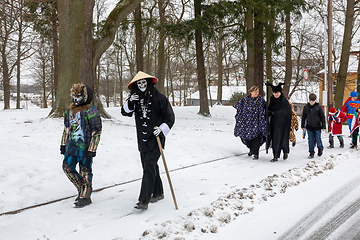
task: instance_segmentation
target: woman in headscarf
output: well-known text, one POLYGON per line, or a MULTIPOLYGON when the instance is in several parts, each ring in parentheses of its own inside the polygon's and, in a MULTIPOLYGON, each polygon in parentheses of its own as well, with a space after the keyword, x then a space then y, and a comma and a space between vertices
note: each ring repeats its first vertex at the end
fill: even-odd
POLYGON ((283 158, 285 161, 288 157, 289 151, 289 139, 291 123, 292 114, 292 110, 288 100, 284 96, 282 92, 282 88, 281 86, 285 83, 281 83, 275 86, 270 83, 266 85, 271 87, 274 95, 270 97, 270 101, 268 110, 270 123, 270 132, 271 144, 273 152, 273 158, 270 162, 276 162, 280 157, 281 150, 283 152, 283 158))
POLYGON ((249 91, 251 93, 243 98, 233 106, 237 111, 235 116, 236 122, 234 133, 235 137, 239 137, 242 141, 250 150, 248 155, 253 157, 253 159, 259 159, 259 149, 261 145, 264 141, 266 134, 265 111, 265 101, 259 94, 259 88, 256 86, 252 86, 249 91))

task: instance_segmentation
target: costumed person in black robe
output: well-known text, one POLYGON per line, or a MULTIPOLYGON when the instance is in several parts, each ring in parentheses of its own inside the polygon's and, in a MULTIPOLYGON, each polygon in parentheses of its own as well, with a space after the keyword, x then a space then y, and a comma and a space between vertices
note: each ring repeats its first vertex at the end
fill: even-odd
POLYGON ((135 119, 137 134, 138 149, 140 154, 143 172, 140 194, 135 208, 142 210, 147 210, 149 202, 153 203, 164 198, 163 185, 159 173, 159 167, 157 163, 161 153, 155 136, 159 136, 162 147, 164 149, 165 142, 165 138, 175 122, 175 116, 168 99, 155 88, 155 84, 158 79, 146 73, 139 71, 129 84, 128 87, 131 91, 129 96, 122 107, 121 111, 122 115, 130 117, 135 113, 135 119))
POLYGON ((251 93, 243 98, 233 106, 237 111, 236 116, 235 114, 236 124, 234 130, 234 137, 240 137, 241 141, 250 149, 248 155, 253 157, 253 159, 259 159, 259 149, 263 142, 266 135, 265 108, 265 100, 259 94, 259 88, 256 86, 252 86, 249 91, 251 93))
POLYGON ((281 151, 283 151, 283 158, 285 161, 288 157, 289 151, 289 139, 291 123, 292 114, 292 110, 288 100, 283 94, 281 85, 285 83, 281 83, 275 86, 270 83, 266 84, 271 87, 274 95, 270 97, 270 101, 268 109, 268 112, 270 120, 270 132, 271 144, 273 152, 273 158, 270 162, 276 162, 280 157, 281 151))

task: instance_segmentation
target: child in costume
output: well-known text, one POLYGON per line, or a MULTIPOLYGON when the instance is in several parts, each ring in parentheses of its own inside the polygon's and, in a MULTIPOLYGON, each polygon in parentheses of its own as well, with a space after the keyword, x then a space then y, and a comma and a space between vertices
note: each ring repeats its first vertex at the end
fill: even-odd
POLYGON ((64 115, 64 128, 60 150, 64 157, 62 168, 65 174, 74 185, 78 191, 78 195, 74 203, 76 207, 82 207, 91 204, 92 182, 92 163, 93 159, 96 155, 96 151, 99 143, 102 127, 101 118, 98 111, 94 106, 90 105, 93 95, 91 88, 81 83, 72 85, 71 94, 73 103, 70 104, 64 115), (76 166, 79 163, 80 172, 76 171, 76 166))
POLYGON ((347 120, 347 118, 345 114, 339 110, 335 108, 330 108, 329 113, 328 119, 329 123, 329 144, 328 148, 334 148, 334 136, 337 136, 338 139, 340 144, 340 148, 343 148, 344 146, 344 140, 342 136, 342 122, 348 121, 347 120))
POLYGON ((351 128, 352 124, 352 118, 353 120, 357 109, 359 108, 360 102, 358 99, 358 93, 354 91, 353 90, 350 94, 350 96, 345 102, 341 110, 344 113, 346 113, 348 123, 350 132, 353 130, 351 128))

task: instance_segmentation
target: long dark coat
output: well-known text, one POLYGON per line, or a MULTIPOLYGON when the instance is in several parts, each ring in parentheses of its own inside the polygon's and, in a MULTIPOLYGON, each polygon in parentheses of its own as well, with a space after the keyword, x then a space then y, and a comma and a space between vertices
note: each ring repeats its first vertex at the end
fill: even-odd
MULTIPOLYGON (((124 105, 121 110, 122 115, 130 117, 135 113, 135 118, 137 134, 138 146, 139 151, 142 152, 150 151, 157 147, 157 142, 155 137, 153 133, 155 126, 159 126, 163 123, 166 123, 169 128, 171 129, 175 121, 175 116, 172 108, 170 104, 168 99, 155 88, 152 88, 150 92, 150 97, 148 105, 147 115, 144 119, 139 101, 135 105, 135 111, 128 113, 124 111, 124 105)), ((163 149, 165 142, 165 136, 162 134, 160 134, 160 139, 163 149)))
POLYGON ((270 135, 271 139, 274 158, 279 158, 280 156, 281 150, 283 150, 283 153, 289 153, 289 137, 291 124, 292 112, 291 107, 287 99, 281 94, 279 98, 275 98, 274 96, 271 96, 269 106, 270 128, 270 135))

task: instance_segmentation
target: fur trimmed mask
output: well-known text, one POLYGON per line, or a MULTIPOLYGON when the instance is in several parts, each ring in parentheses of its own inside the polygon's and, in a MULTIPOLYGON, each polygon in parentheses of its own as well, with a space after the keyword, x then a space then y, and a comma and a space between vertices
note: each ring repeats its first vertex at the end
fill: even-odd
POLYGON ((72 101, 76 106, 80 106, 86 104, 90 104, 92 100, 92 91, 90 87, 81 83, 77 83, 79 84, 73 84, 72 88, 71 89, 71 93, 72 101))

